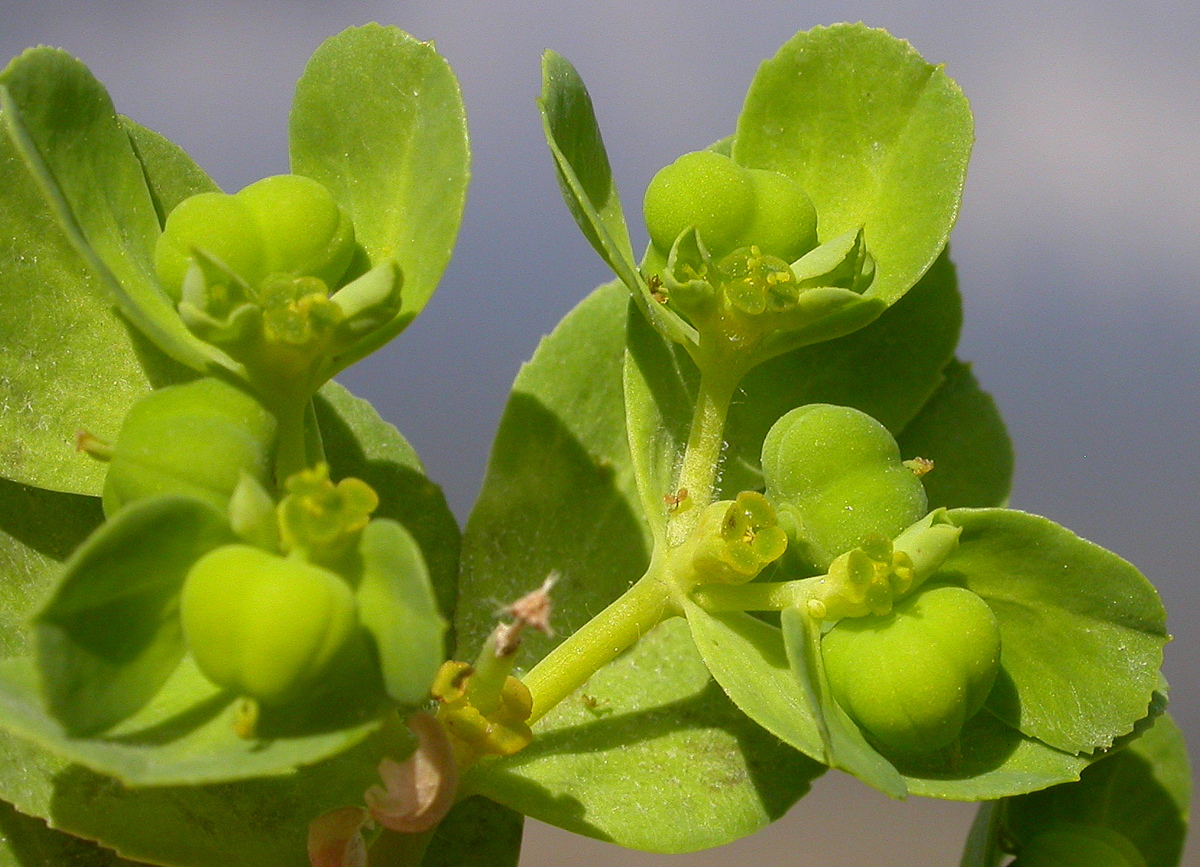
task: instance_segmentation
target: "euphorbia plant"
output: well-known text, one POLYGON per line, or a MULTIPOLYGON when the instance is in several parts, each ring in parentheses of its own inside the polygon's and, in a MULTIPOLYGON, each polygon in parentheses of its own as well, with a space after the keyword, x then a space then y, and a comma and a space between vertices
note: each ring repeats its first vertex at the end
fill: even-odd
POLYGON ((746 836, 789 809, 828 766, 898 798, 914 795, 984 802, 963 865, 1054 864, 1067 857, 1168 867, 1178 862, 1187 808, 1186 760, 1159 675, 1166 617, 1154 589, 1130 564, 1046 519, 1007 509, 1009 445, 995 408, 954 354, 960 307, 947 249, 972 141, 971 114, 955 82, 887 33, 847 24, 798 34, 759 69, 731 137, 677 159, 647 182, 645 254, 636 257, 586 89, 574 67, 553 52, 545 55, 541 115, 569 210, 616 276, 568 315, 516 379, 480 497, 462 535, 403 437, 330 378, 398 334, 425 305, 449 257, 464 201, 468 152, 456 81, 432 46, 378 25, 348 30, 320 47, 298 85, 290 126, 292 171, 225 195, 178 147, 117 114, 84 66, 55 50, 32 49, 0 73, 0 219, 11 242, 0 263, 5 382, 28 396, 30 411, 0 418, 9 441, 0 486, 0 543, 8 573, 0 689, 0 795, 14 806, 14 864, 35 846, 61 860, 202 865, 515 864, 523 814, 633 848, 680 853, 746 836), (1130 797, 1097 806, 1092 792, 1116 784, 1130 797))

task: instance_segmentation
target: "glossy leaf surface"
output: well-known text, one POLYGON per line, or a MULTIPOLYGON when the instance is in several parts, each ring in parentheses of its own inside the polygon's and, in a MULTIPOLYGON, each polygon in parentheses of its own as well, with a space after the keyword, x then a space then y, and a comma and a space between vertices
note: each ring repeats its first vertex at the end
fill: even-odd
POLYGON ((190 334, 157 284, 152 264, 153 248, 159 233, 158 216, 128 135, 105 90, 79 61, 56 49, 38 48, 25 52, 0 75, 5 133, 62 230, 124 316, 164 352, 195 370, 233 366, 222 354, 190 334))
POLYGON ((956 217, 973 136, 973 125, 968 103, 959 88, 940 68, 926 63, 907 42, 858 24, 816 28, 796 35, 760 67, 747 95, 732 148, 733 160, 748 167, 776 170, 799 181, 817 208, 819 238, 823 241, 862 226, 877 269, 869 294, 893 303, 918 280, 941 252, 956 217))
POLYGON ((958 548, 942 568, 940 577, 960 583, 983 597, 998 618, 1002 635, 1001 674, 987 704, 988 710, 1023 732, 1065 752, 1079 753, 1107 747, 1147 715, 1152 695, 1158 685, 1163 646, 1167 639, 1164 608, 1153 586, 1129 563, 1045 519, 1012 510, 955 510, 949 516, 964 528, 958 548))
POLYGON ((697 338, 693 328, 654 300, 637 266, 620 202, 590 96, 578 72, 570 62, 553 51, 546 51, 542 64, 542 92, 539 100, 545 136, 555 162, 557 176, 564 199, 584 236, 633 295, 639 306, 660 331, 679 343, 695 343, 697 338))
POLYGON ((365 337, 338 360, 342 368, 391 339, 425 306, 449 260, 465 203, 469 159, 465 121, 458 84, 450 68, 431 43, 419 41, 396 28, 373 24, 346 30, 324 42, 311 57, 297 85, 289 130, 292 171, 323 183, 354 222, 357 237, 371 266, 395 259, 403 271, 402 307, 389 325, 365 337))
POLYGON ((1019 846, 1043 830, 1063 822, 1099 825, 1119 832, 1135 844, 1149 867, 1177 867, 1186 835, 1192 788, 1186 746, 1178 727, 1169 716, 1163 715, 1139 738, 1121 750, 1087 768, 1078 781, 1016 798, 1007 799, 1003 804, 1006 838, 1019 846))

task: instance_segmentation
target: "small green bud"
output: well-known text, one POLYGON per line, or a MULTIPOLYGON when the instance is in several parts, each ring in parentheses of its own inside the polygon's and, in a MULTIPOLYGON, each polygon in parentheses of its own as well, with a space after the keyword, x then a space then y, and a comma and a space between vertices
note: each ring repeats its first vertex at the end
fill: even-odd
POLYGON ((927 503, 922 481, 901 462, 899 449, 893 437, 880 423, 856 409, 815 403, 792 410, 774 424, 763 441, 762 462, 768 497, 778 510, 780 526, 789 534, 789 560, 798 568, 819 573, 825 571, 836 556, 857 547, 870 535, 892 540, 926 513, 927 503))
POLYGON ((1145 858, 1133 843, 1120 832, 1103 826, 1068 823, 1051 827, 1039 833, 1023 846, 1009 867, 1146 867, 1145 858))
POLYGON ((276 425, 275 419, 255 398, 242 389, 218 378, 202 378, 192 382, 158 389, 135 403, 122 423, 106 478, 103 494, 104 511, 108 516, 127 503, 158 494, 176 493, 197 496, 224 511, 243 473, 265 486, 270 484, 276 425))
POLYGON ((335 286, 345 273, 355 250, 354 227, 349 217, 338 205, 329 191, 317 181, 300 175, 286 174, 265 178, 249 185, 235 195, 257 222, 263 239, 267 271, 318 278, 329 287, 335 286))
POLYGON ((215 549, 193 564, 183 587, 181 615, 185 638, 198 667, 215 684, 268 705, 282 705, 294 700, 320 679, 340 652, 350 643, 357 629, 356 605, 348 584, 330 570, 293 558, 283 558, 252 546, 236 544, 215 549))
POLYGON ((902 753, 923 753, 941 749, 956 740, 965 722, 979 711, 992 688, 1000 666, 1000 633, 997 619, 983 598, 961 587, 943 586, 926 589, 899 602, 889 615, 842 619, 822 638, 822 654, 833 696, 854 721, 879 744, 902 753))
POLYGON ((252 211, 236 197, 216 192, 207 192, 188 197, 171 211, 155 247, 155 269, 166 292, 176 303, 182 299, 184 279, 191 265, 195 250, 200 249, 250 285, 255 285, 267 272, 267 258, 259 225, 252 211))
POLYGON ((690 227, 695 228, 702 242, 712 255, 720 256, 732 249, 755 216, 755 185, 749 173, 726 156, 712 151, 699 151, 684 155, 657 173, 648 187, 644 201, 644 216, 652 243, 663 251, 669 251, 679 236, 690 227))

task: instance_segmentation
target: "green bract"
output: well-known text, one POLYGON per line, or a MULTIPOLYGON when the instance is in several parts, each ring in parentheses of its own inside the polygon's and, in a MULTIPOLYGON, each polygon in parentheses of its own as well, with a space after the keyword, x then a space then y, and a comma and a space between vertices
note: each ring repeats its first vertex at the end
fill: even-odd
POLYGON ((349 644, 357 629, 356 605, 350 588, 337 574, 295 558, 284 558, 247 545, 229 545, 215 549, 197 561, 188 574, 181 599, 181 617, 187 645, 200 670, 216 684, 269 705, 282 705, 296 698, 320 679, 340 652, 349 644))
POLYGON ((203 378, 190 383, 165 387, 145 396, 129 410, 116 442, 102 494, 105 511, 109 516, 128 503, 154 495, 172 493, 193 495, 224 510, 243 473, 266 485, 270 486, 276 424, 274 417, 247 391, 217 378, 203 378))
POLYGON ((779 514, 780 525, 789 533, 789 559, 803 569, 823 570, 837 556, 861 544, 868 536, 894 537, 926 513, 926 498, 920 478, 902 463, 898 446, 888 430, 867 415, 853 408, 814 404, 790 411, 774 424, 763 442, 762 465, 768 495, 779 514))
POLYGON ((834 697, 862 728, 887 748, 906 753, 926 753, 948 746, 958 737, 965 722, 980 710, 994 683, 1000 664, 1000 631, 995 617, 983 599, 959 587, 934 587, 900 601, 889 615, 841 619, 822 640, 822 653, 834 697))
POLYGON ((1120 833, 1106 827, 1078 824, 1070 824, 1046 829, 1023 846, 1010 867, 1146 867, 1146 862, 1136 847, 1120 833))

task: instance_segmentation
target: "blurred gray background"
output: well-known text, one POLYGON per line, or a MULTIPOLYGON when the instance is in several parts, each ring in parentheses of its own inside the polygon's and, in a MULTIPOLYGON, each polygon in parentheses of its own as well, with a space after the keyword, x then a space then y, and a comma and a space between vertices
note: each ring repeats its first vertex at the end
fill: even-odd
MULTIPOLYGON (((1200 739, 1200 203, 1200 8, 1194 1, 893 2, 580 2, 281 0, 206 2, 0 0, 0 63, 34 43, 61 46, 83 59, 110 90, 118 109, 183 145, 227 190, 287 169, 286 124, 293 84, 319 41, 347 26, 377 20, 434 40, 460 76, 471 129, 475 173, 455 258, 428 309, 398 341, 342 377, 411 439, 461 520, 466 518, 484 472, 490 442, 512 379, 537 342, 587 291, 610 276, 575 228, 559 196, 536 110, 540 52, 552 47, 575 62, 591 90, 638 246, 645 241, 638 206, 647 181, 659 167, 732 131, 742 96, 758 64, 796 30, 848 19, 888 28, 958 80, 973 104, 978 131, 962 215, 951 242, 967 313, 960 353, 1004 411, 1018 456, 1012 506, 1047 515, 1132 560, 1158 585, 1172 617, 1166 672, 1174 687, 1172 711, 1194 746, 1200 739)), ((787 817, 757 836, 712 852, 670 857, 632 853, 529 823, 525 847, 527 867, 567 864, 614 865, 955 865, 974 807, 919 800, 895 804, 841 774, 829 774, 787 817)), ((1200 865, 1200 843, 1193 840, 1183 863, 1200 865)))

